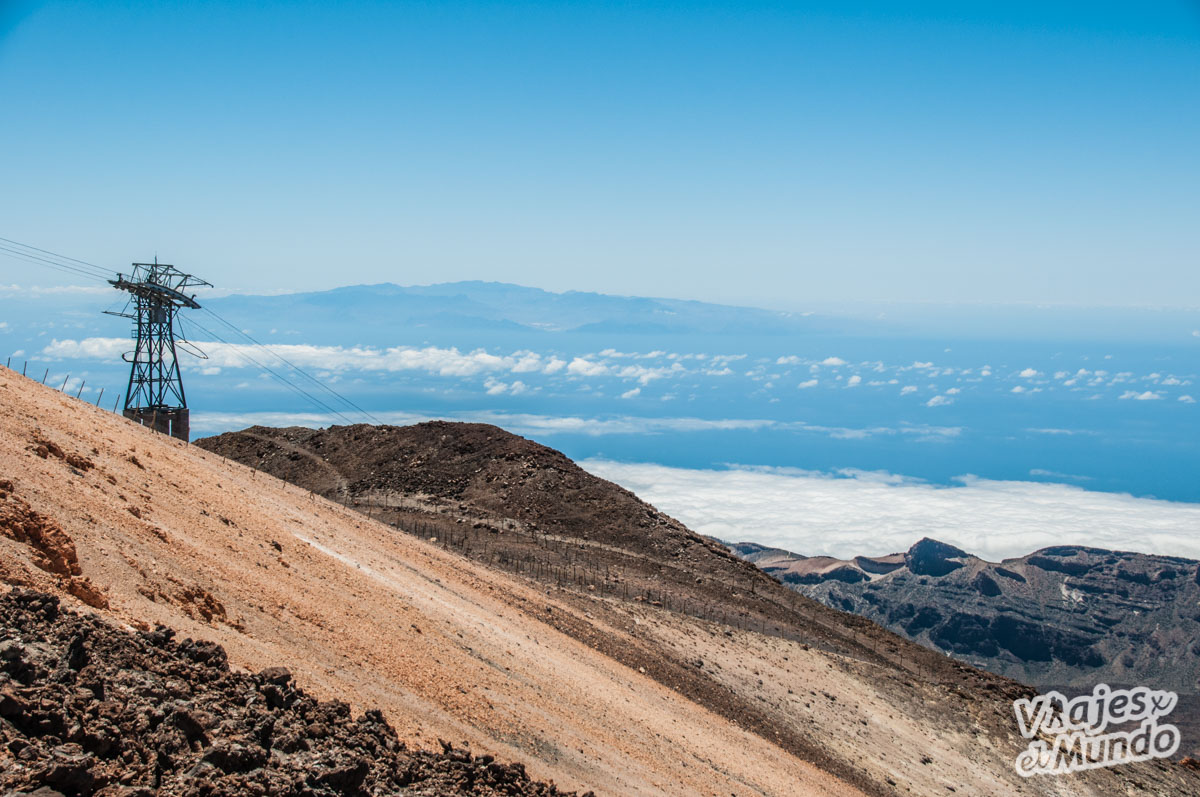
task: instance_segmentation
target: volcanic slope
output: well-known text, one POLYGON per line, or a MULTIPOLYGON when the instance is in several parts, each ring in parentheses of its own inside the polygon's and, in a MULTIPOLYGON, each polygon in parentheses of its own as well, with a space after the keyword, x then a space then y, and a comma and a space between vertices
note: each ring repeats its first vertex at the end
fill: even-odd
MULTIPOLYGON (((588 474, 558 452, 491 426, 437 422, 405 427, 253 428, 196 442, 203 447, 355 507, 365 514, 463 556, 519 577, 556 601, 541 617, 547 623, 802 758, 870 793, 1040 794, 1049 784, 1017 777, 1011 763, 1024 744, 1016 732, 1011 700, 1033 691, 1010 680, 977 671, 868 623, 800 596, 714 542, 700 537, 618 486, 588 474)), ((1186 793, 1197 788, 1194 773, 1178 765, 1156 762, 1143 766, 1093 772, 1053 784, 1059 794, 1186 793)))
MULTIPOLYGON (((112 622, 143 630, 162 623, 184 636, 221 644, 235 669, 255 671, 285 665, 305 692, 321 700, 345 700, 356 713, 378 707, 407 745, 434 749, 438 738, 527 767, 531 777, 568 789, 609 794, 857 794, 860 790, 543 622, 545 615, 585 624, 582 612, 535 585, 495 572, 258 472, 158 434, 4 370, 0 372, 0 518, 0 581, 57 594, 71 606, 88 606, 112 622)), ((0 747, 0 770, 10 765, 12 751, 0 747)))
POLYGON ((253 675, 231 672, 223 648, 211 643, 175 639, 169 628, 140 633, 122 630, 95 617, 62 610, 55 596, 18 588, 0 596, 0 744, 15 757, 0 761, 0 791, 10 794, 98 795, 108 797, 156 794, 160 797, 238 797, 267 794, 283 797, 336 797, 349 794, 473 795, 495 797, 506 795, 562 795, 555 787, 530 781, 523 769, 443 743, 439 752, 406 750, 378 711, 368 711, 353 720, 347 704, 337 701, 317 702, 292 683, 289 670, 278 666, 253 675))

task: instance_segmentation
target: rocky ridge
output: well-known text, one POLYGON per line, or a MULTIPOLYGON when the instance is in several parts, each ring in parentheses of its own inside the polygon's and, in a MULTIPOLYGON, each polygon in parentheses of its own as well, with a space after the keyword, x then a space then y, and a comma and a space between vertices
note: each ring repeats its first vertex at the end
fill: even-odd
POLYGON ((1200 675, 1200 561, 1076 546, 1055 546, 993 564, 936 540, 923 539, 902 554, 845 560, 805 556, 752 543, 732 543, 730 549, 799 592, 838 609, 859 614, 910 639, 987 670, 1045 689, 1088 692, 1097 683, 1167 689, 1182 695, 1173 718, 1186 727, 1184 752, 1200 750, 1200 720, 1196 697, 1200 675))

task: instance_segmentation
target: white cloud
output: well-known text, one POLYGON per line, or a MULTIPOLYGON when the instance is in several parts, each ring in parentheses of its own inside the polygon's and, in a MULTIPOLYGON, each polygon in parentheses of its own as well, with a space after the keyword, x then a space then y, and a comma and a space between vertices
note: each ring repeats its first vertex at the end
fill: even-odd
POLYGON ((57 386, 65 393, 73 395, 83 386, 83 380, 79 377, 70 377, 64 380, 64 384, 59 385, 57 377, 48 380, 48 384, 57 386))
POLYGON ((1124 392, 1119 398, 1123 400, 1133 399, 1138 401, 1157 400, 1163 398, 1159 393, 1150 391, 1139 393, 1133 390, 1129 390, 1124 392))
POLYGON ((926 406, 931 407, 943 406, 953 403, 954 399, 943 395, 937 395, 926 401, 926 406))
POLYGON ((545 366, 540 356, 535 353, 526 351, 524 352, 518 352, 513 355, 516 361, 510 370, 514 373, 529 373, 542 371, 545 366))
POLYGON ((1031 368, 1026 368, 1017 375, 1022 378, 1031 379, 1040 376, 1040 372, 1035 369, 1031 368))
POLYGON ((1200 338, 1200 330, 1193 330, 1191 334, 1192 334, 1193 337, 1197 337, 1200 338))
MULTIPOLYGON (((505 356, 493 354, 481 349, 462 353, 456 348, 427 347, 423 348, 397 347, 382 349, 363 347, 322 346, 303 344, 279 344, 269 348, 301 368, 324 369, 334 373, 350 370, 395 372, 409 370, 420 370, 444 376, 469 376, 491 372, 527 372, 536 369, 533 364, 543 362, 538 354, 525 352, 505 356)), ((120 357, 130 346, 130 340, 123 338, 88 338, 81 340, 54 340, 42 350, 42 355, 54 359, 92 359, 109 360, 120 357)), ((246 367, 249 363, 247 356, 272 362, 260 349, 251 346, 197 341, 196 345, 207 353, 210 365, 229 368, 246 367)), ((555 360, 549 360, 542 365, 543 371, 555 365, 555 360)))
POLYGON ((805 381, 798 384, 798 388, 802 389, 806 389, 814 387, 818 385, 818 379, 810 379, 805 381))
POLYGON ((1062 436, 1089 435, 1093 436, 1097 434, 1095 431, 1087 430, 1078 430, 1058 428, 1027 428, 1025 431, 1038 434, 1062 436))
POLYGON ((1072 544, 1200 558, 1200 505, 1134 498, 1128 495, 1088 491, 1073 485, 1032 482, 1010 482, 963 478, 961 486, 941 487, 906 479, 840 478, 763 468, 708 471, 592 460, 582 463, 587 470, 624 486, 696 531, 731 541, 752 541, 809 555, 881 555, 904 550, 926 535, 992 560, 1022 555, 1050 545, 1072 544))
POLYGON ((633 398, 637 396, 641 393, 641 388, 634 388, 621 394, 619 398, 625 399, 629 399, 633 398))
POLYGON ((906 395, 917 392, 918 388, 910 385, 911 386, 905 386, 901 389, 900 394, 901 396, 906 395))
POLYGON ((840 358, 835 356, 831 356, 821 361, 820 365, 829 366, 842 366, 848 363, 840 358))
POLYGON ((1024 386, 1019 385, 1013 387, 1010 392, 1013 393, 1018 394, 1027 392, 1024 386))
POLYGON ((1190 395, 1181 395, 1178 399, 1178 401, 1191 404, 1192 403, 1196 403, 1196 400, 1190 395))
POLYGON ((674 375, 679 375, 686 373, 686 369, 678 362, 674 362, 670 367, 649 367, 638 365, 623 366, 617 369, 608 371, 621 379, 636 379, 640 384, 645 385, 654 380, 674 375))
POLYGON ((774 362, 778 365, 799 365, 806 361, 796 355, 790 355, 788 356, 781 356, 774 362))
POLYGON ((862 381, 861 376, 857 375, 852 375, 847 381, 847 387, 854 387, 859 385, 862 381))
MULTIPOLYGON (((509 355, 494 354, 481 349, 463 352, 455 348, 426 347, 422 348, 396 347, 387 348, 324 346, 301 344, 277 344, 269 348, 301 368, 323 370, 335 374, 348 371, 389 372, 417 370, 447 377, 463 377, 499 373, 552 375, 565 370, 568 374, 585 377, 611 375, 645 384, 655 379, 686 373, 686 368, 677 362, 668 367, 624 366, 617 368, 582 357, 574 357, 569 364, 556 356, 545 356, 529 351, 519 351, 509 355)), ((51 359, 77 359, 114 360, 130 349, 130 340, 123 338, 89 338, 81 340, 54 340, 41 351, 42 355, 51 359)), ((196 345, 207 353, 209 367, 235 368, 251 366, 248 356, 272 365, 273 359, 256 347, 234 344, 197 341, 196 345)))
POLYGON ((961 389, 957 387, 952 387, 945 391, 947 395, 958 395, 961 391, 961 389))
POLYGON ((609 370, 608 366, 585 359, 586 358, 575 357, 567 367, 567 374, 586 376, 595 376, 607 374, 609 370))
POLYGON ((528 387, 522 381, 517 380, 509 384, 496 379, 490 376, 484 383, 487 395, 504 395, 502 394, 519 395, 528 392, 528 387))

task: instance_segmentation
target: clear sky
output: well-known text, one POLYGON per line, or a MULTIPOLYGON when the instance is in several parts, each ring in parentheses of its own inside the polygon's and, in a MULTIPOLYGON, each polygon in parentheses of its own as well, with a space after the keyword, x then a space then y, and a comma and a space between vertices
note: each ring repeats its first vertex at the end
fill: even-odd
MULTIPOLYGON (((1156 2, 421 3, 0 2, 0 235, 113 267, 157 255, 231 290, 314 289, 366 282, 426 283, 463 279, 501 280, 537 286, 799 307, 812 300, 932 300, 1200 306, 1200 2, 1156 2)), ((0 260, 0 282, 51 282, 11 260, 0 260)))

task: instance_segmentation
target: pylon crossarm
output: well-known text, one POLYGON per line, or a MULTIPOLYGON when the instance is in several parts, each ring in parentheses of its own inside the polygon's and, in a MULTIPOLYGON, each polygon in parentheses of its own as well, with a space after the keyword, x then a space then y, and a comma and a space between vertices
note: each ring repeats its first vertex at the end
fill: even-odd
MULTIPOLYGON (((115 288, 126 291, 141 298, 175 304, 198 310, 200 306, 194 298, 170 287, 149 282, 133 282, 123 278, 116 280, 108 280, 115 288)), ((111 313, 115 315, 123 315, 125 314, 111 313)))

